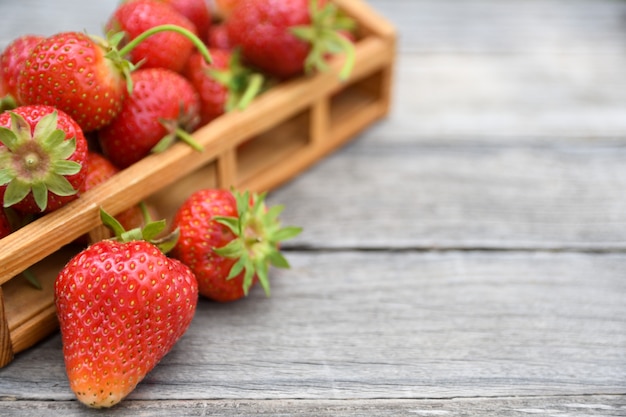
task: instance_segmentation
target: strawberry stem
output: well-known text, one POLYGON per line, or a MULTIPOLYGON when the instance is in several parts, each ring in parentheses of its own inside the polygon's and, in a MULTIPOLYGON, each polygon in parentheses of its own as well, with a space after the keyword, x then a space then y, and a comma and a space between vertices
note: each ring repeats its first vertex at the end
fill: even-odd
POLYGON ((241 110, 245 109, 256 96, 258 95, 262 88, 264 80, 263 76, 257 73, 255 73, 250 76, 248 85, 243 94, 241 98, 237 104, 237 108, 241 110))
POLYGON ((168 31, 179 33, 186 37, 190 40, 203 56, 207 63, 211 63, 212 61, 211 55, 206 46, 193 32, 179 26, 170 24, 156 26, 147 30, 133 39, 121 49, 119 51, 120 56, 128 55, 133 49, 147 38, 157 33, 168 31))

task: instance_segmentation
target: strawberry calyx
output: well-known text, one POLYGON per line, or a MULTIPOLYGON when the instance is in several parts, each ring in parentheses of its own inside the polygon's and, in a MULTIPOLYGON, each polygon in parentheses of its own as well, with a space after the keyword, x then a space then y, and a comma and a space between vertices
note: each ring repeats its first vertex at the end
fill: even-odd
POLYGON ((181 140, 193 149, 199 152, 204 152, 204 147, 189 133, 199 124, 199 118, 195 112, 186 110, 184 105, 181 101, 179 115, 178 119, 160 119, 159 121, 162 126, 166 129, 167 133, 151 150, 152 153, 159 153, 164 151, 170 147, 175 142, 176 138, 181 140))
POLYGON ((355 58, 354 44, 341 33, 353 31, 356 24, 352 19, 341 13, 337 6, 330 2, 320 9, 317 0, 311 0, 309 6, 309 13, 311 17, 311 24, 295 26, 290 28, 291 32, 300 39, 311 44, 311 49, 305 61, 305 71, 309 73, 314 70, 323 71, 327 69, 326 57, 331 54, 345 53, 346 58, 339 75, 340 80, 347 80, 354 66, 355 58))
POLYGON ((173 249, 177 242, 180 234, 178 228, 163 237, 162 232, 166 230, 167 225, 165 219, 154 221, 152 220, 146 206, 142 205, 142 210, 146 222, 145 227, 126 230, 119 221, 108 213, 102 208, 100 208, 100 218, 103 224, 111 229, 115 236, 110 239, 120 242, 146 241, 155 245, 162 252, 166 254, 173 249))
POLYGON ((256 194, 251 194, 247 191, 242 194, 234 190, 232 192, 236 200, 238 217, 216 216, 213 220, 229 228, 236 237, 226 245, 218 248, 213 248, 214 252, 221 256, 237 260, 232 267, 227 278, 231 280, 243 272, 244 276, 243 283, 244 294, 248 294, 249 289, 252 285, 256 275, 267 296, 270 295, 268 271, 270 266, 281 268, 290 268, 289 264, 280 251, 279 246, 280 242, 296 237, 303 229, 292 226, 282 227, 278 217, 284 208, 281 204, 267 209, 265 202, 266 193, 256 194))
POLYGON ((10 128, 0 127, 0 141, 4 146, 0 151, 0 185, 6 185, 3 203, 4 207, 9 207, 21 201, 31 192, 37 205, 42 212, 46 209, 48 201, 48 192, 61 196, 75 195, 77 191, 65 177, 78 173, 82 167, 80 163, 67 159, 76 151, 76 137, 66 140, 66 133, 62 130, 57 128, 58 114, 56 110, 39 119, 32 133, 28 123, 22 116, 14 112, 10 112, 10 128))
POLYGON ((235 48, 230 56, 227 69, 221 69, 211 68, 207 70, 209 76, 222 85, 228 90, 228 96, 225 105, 225 111, 228 112, 235 110, 244 110, 256 96, 258 96, 264 89, 264 77, 259 73, 255 72, 242 64, 240 48, 235 48))

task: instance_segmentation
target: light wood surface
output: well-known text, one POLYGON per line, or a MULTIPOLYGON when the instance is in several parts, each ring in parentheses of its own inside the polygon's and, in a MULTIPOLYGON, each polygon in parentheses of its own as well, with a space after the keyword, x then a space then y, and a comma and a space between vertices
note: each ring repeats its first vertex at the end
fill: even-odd
MULTIPOLYGON (((121 406, 102 414, 76 403, 65 378, 59 334, 55 334, 22 353, 0 372, 0 410, 16 416, 181 416, 185 415, 362 416, 617 416, 626 414, 626 150, 626 2, 617 0, 369 0, 369 4, 397 27, 399 38, 391 114, 344 147, 270 194, 270 203, 285 204, 284 223, 304 226, 304 233, 284 246, 293 269, 273 272, 271 299, 256 288, 248 299, 225 306, 201 300, 192 328, 121 406)), ((5 44, 16 33, 38 29, 45 33, 70 28, 97 28, 116 1, 90 2, 63 0, 62 12, 42 1, 0 2, 0 15, 16 15, 0 31, 0 41, 5 44)))

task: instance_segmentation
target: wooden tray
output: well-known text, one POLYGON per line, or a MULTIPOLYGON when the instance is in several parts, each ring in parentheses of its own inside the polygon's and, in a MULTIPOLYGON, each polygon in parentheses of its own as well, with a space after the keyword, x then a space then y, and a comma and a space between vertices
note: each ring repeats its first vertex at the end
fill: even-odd
POLYGON ((53 283, 57 273, 76 251, 70 243, 80 236, 100 228, 99 207, 114 215, 143 200, 153 203, 163 217, 169 218, 183 200, 195 189, 210 187, 235 187, 254 191, 271 190, 299 173, 352 138, 389 111, 396 38, 395 29, 361 0, 334 0, 343 10, 357 21, 356 64, 348 81, 340 82, 337 76, 343 62, 342 56, 333 60, 330 71, 300 78, 281 84, 259 97, 244 111, 224 115, 194 133, 195 139, 205 147, 204 152, 200 153, 183 144, 176 144, 165 152, 147 157, 91 190, 67 206, 43 217, 0 240, 0 368, 11 362, 15 354, 28 348, 58 328, 53 296, 53 283), (32 269, 43 286, 42 290, 34 289, 20 274, 27 268, 32 269))

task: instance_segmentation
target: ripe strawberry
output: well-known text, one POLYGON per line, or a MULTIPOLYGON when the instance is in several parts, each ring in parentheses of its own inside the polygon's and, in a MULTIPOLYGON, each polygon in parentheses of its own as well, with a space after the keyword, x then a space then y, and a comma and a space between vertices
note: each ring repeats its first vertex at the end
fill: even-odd
MULTIPOLYGON (((131 41, 147 31, 156 27, 164 25, 175 25, 197 35, 198 31, 194 24, 170 5, 157 0, 137 0, 121 4, 114 12, 106 24, 107 29, 117 32, 122 31, 126 34, 127 40, 131 41)), ((170 31, 152 35, 144 40, 130 52, 130 61, 136 64, 141 63, 142 68, 164 67, 177 72, 182 71, 186 62, 193 51, 194 45, 190 39, 182 34, 170 31)))
POLYGON ((274 0, 240 0, 234 7, 226 22, 229 37, 234 45, 240 46, 245 61, 271 75, 284 79, 315 70, 325 70, 327 56, 340 52, 346 53, 346 62, 339 77, 346 79, 354 63, 354 48, 352 43, 339 33, 353 27, 353 21, 340 14, 336 6, 325 0, 274 0))
POLYGON ((204 125, 226 112, 235 109, 244 109, 261 90, 263 82, 262 76, 241 65, 238 53, 222 49, 210 49, 212 61, 209 65, 197 51, 190 57, 185 74, 200 96, 201 107, 200 114, 200 124, 204 125))
MULTIPOLYGON (((130 240, 104 240, 90 246, 79 253, 61 270, 55 282, 55 301, 62 339, 66 370, 70 386, 78 400, 90 407, 100 408, 114 406, 127 396, 173 347, 190 325, 196 309, 198 297, 197 283, 190 269, 177 260, 169 258, 154 244, 142 239, 148 239, 165 224, 160 222, 159 227, 148 226, 142 231, 135 230, 124 234, 132 236, 130 240)), ((121 226, 104 213, 103 221, 121 233, 121 226)))
POLYGON ((196 276, 200 294, 215 301, 224 302, 234 301, 247 295, 249 288, 258 281, 269 296, 269 281, 268 274, 269 266, 288 268, 289 264, 279 251, 279 243, 300 233, 301 229, 294 227, 281 228, 278 216, 282 210, 282 206, 277 206, 267 209, 264 200, 265 195, 232 192, 220 189, 203 189, 194 193, 181 205, 174 218, 173 225, 180 230, 180 237, 177 244, 172 251, 172 255, 190 267, 196 276))
POLYGON ((119 111, 126 92, 126 84, 122 70, 117 67, 117 62, 106 57, 109 46, 102 41, 96 41, 84 33, 76 32, 65 32, 50 36, 38 43, 24 63, 18 79, 18 96, 24 104, 44 104, 57 107, 70 115, 81 127, 86 132, 98 129, 108 123, 119 111))
POLYGON ((180 137, 196 148, 199 147, 187 132, 193 130, 198 123, 200 104, 198 94, 188 80, 178 73, 162 68, 145 68, 132 72, 133 92, 124 103, 123 109, 113 121, 99 131, 99 138, 104 154, 118 167, 125 168, 143 158, 153 150, 160 151, 166 148, 176 137, 180 137))
POLYGON ((33 49, 40 41, 44 39, 44 36, 32 34, 27 34, 14 39, 4 50, 0 56, 0 85, 2 86, 3 96, 10 95, 13 99, 16 106, 22 104, 18 97, 17 84, 17 80, 22 68, 24 62, 28 57, 33 49))
POLYGON ((77 198, 78 193, 84 189, 85 172, 82 168, 86 160, 87 142, 79 125, 68 114, 49 106, 20 106, 12 111, 0 114, 0 181, 0 186, 3 190, 4 205, 26 213, 35 213, 52 211, 77 198))

